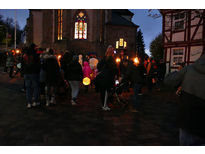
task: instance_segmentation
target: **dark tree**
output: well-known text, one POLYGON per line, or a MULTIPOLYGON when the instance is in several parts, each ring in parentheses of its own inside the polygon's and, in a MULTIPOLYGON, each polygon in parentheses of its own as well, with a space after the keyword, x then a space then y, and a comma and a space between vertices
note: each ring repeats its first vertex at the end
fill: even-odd
MULTIPOLYGON (((7 35, 8 37, 7 38, 8 46, 10 46, 14 45, 15 29, 15 24, 12 18, 6 18, 6 20, 3 20, 1 14, 0 16, 0 26, 1 24, 0 29, 0 44, 5 44, 6 40, 6 33, 9 35, 7 35)), ((21 41, 21 36, 23 31, 20 28, 18 23, 16 23, 16 40, 17 46, 21 41)))
POLYGON ((155 38, 151 43, 150 45, 150 49, 151 55, 155 58, 153 59, 159 60, 163 58, 164 51, 163 44, 163 39, 162 34, 160 34, 156 37, 155 38))
POLYGON ((145 55, 145 46, 143 36, 143 34, 140 29, 138 32, 137 30, 136 39, 136 43, 137 55, 142 58, 144 59, 145 55))

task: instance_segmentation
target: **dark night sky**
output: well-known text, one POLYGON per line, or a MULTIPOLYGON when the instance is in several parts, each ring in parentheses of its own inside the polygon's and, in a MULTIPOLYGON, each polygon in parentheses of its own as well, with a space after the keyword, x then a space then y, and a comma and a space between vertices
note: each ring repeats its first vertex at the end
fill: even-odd
MULTIPOLYGON (((162 18, 154 19, 148 16, 148 10, 146 9, 133 9, 129 11, 131 11, 134 13, 133 20, 134 23, 138 25, 139 25, 144 37, 144 40, 146 48, 146 52, 148 52, 150 43, 162 30, 162 18)), ((29 15, 29 11, 25 9, 17 9, 16 12, 17 16, 17 20, 19 24, 21 29, 23 29, 26 23, 26 19, 27 19, 29 15)), ((15 18, 14 17, 15 12, 14 9, 0 9, 0 14, 3 15, 4 19, 7 17, 15 18)), ((155 12, 159 12, 157 10, 153 10, 153 14, 155 12)))

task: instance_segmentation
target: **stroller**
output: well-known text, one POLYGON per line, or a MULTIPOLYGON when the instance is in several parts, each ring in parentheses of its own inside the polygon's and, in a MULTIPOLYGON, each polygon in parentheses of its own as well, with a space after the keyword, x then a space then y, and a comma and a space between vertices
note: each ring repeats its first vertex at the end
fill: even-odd
POLYGON ((114 87, 111 91, 110 95, 112 100, 111 102, 112 102, 120 106, 125 107, 129 104, 127 99, 126 99, 121 95, 129 86, 129 82, 125 82, 119 83, 119 81, 117 80, 115 81, 115 85, 114 87))

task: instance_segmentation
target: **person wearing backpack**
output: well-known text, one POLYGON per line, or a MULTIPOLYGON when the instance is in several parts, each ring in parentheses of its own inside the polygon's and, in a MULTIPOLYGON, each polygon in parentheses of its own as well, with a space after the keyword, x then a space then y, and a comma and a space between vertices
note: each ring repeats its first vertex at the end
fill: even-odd
POLYGON ((35 44, 32 44, 23 56, 23 65, 22 63, 24 70, 24 77, 26 90, 27 108, 31 108, 32 106, 34 107, 40 104, 39 99, 39 82, 40 64, 40 59, 38 55, 36 53, 35 46, 36 48, 35 44), (32 98, 34 95, 34 100, 32 100, 32 98))

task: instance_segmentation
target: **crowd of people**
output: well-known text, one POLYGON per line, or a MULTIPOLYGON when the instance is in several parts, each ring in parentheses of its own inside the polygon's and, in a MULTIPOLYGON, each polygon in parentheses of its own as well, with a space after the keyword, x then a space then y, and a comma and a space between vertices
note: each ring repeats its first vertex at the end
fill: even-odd
POLYGON ((97 58, 96 55, 79 55, 73 52, 67 50, 62 54, 57 56, 53 49, 37 49, 36 45, 34 44, 21 50, 21 54, 16 55, 12 52, 8 52, 5 68, 6 73, 10 68, 9 77, 12 77, 20 72, 22 77, 24 78, 24 84, 22 91, 26 91, 27 108, 30 108, 38 105, 45 100, 45 105, 49 106, 52 104, 56 104, 56 93, 58 88, 60 87, 64 88, 65 92, 68 87, 71 89, 71 105, 77 105, 77 99, 83 79, 87 78, 90 80, 88 84, 84 85, 84 92, 88 94, 89 88, 95 88, 96 91, 100 93, 100 96, 103 110, 108 111, 110 110, 108 103, 112 98, 112 91, 114 88, 122 83, 124 84, 123 88, 127 90, 131 87, 134 91, 133 106, 133 112, 137 112, 140 103, 139 95, 142 95, 142 88, 145 84, 151 92, 153 85, 156 85, 157 89, 160 90, 160 85, 164 79, 165 71, 165 67, 159 65, 162 63, 157 64, 152 58, 144 59, 138 58, 138 62, 136 63, 126 57, 128 56, 121 57, 120 62, 116 62, 116 56, 115 49, 110 45, 107 49, 103 58, 97 58), (16 66, 16 70, 14 74, 14 66, 16 66), (115 84, 117 80, 119 83, 115 84))

